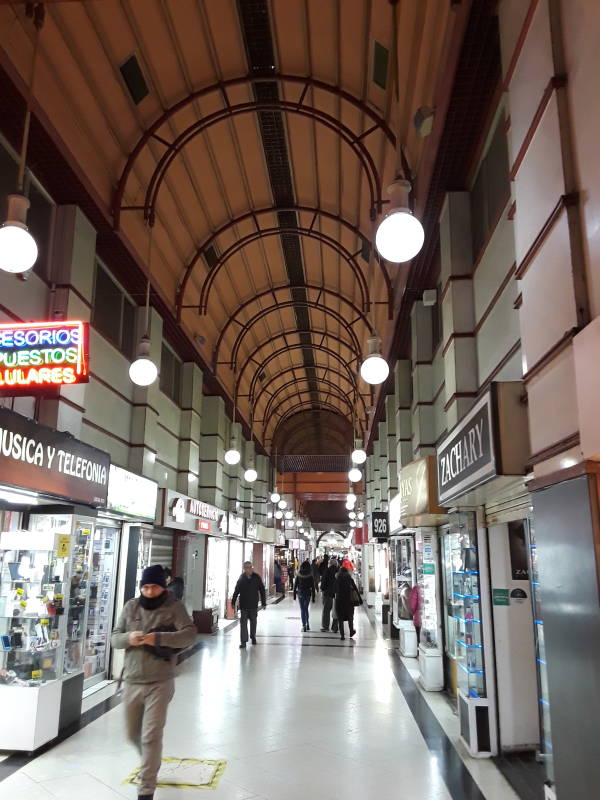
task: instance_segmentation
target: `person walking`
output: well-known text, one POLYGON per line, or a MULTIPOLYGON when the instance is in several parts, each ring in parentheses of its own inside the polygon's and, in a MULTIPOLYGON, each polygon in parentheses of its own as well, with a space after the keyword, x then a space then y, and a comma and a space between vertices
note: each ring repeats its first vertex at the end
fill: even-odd
POLYGON ((362 604, 362 599, 354 581, 347 568, 341 567, 336 578, 335 595, 335 600, 341 640, 345 640, 344 627, 344 622, 347 621, 349 626, 349 635, 351 639, 356 633, 354 627, 354 612, 355 604, 358 605, 362 604))
POLYGON ((311 569, 315 586, 315 591, 318 592, 319 590, 320 581, 319 560, 315 557, 312 562, 311 569))
MULTIPOLYGON (((337 560, 332 558, 321 580, 321 586, 323 605, 321 628, 321 632, 329 632, 330 626, 331 614, 334 602, 335 594, 336 577, 338 569, 337 560)), ((337 632, 337 624, 334 631, 337 632)))
POLYGON ((322 578, 326 571, 329 564, 330 555, 326 554, 325 554, 320 564, 319 565, 319 573, 321 577, 322 578))
POLYGON ((164 569, 166 581, 166 589, 178 600, 183 600, 184 590, 184 580, 180 577, 173 577, 172 570, 166 567, 164 569))
POLYGON ((311 598, 314 603, 316 598, 315 587, 315 582, 313 576, 310 562, 306 560, 302 563, 294 584, 294 601, 298 596, 300 605, 303 630, 305 632, 310 630, 309 619, 309 610, 311 598))
POLYGON ((274 562, 274 580, 276 592, 278 594, 282 594, 282 575, 281 568, 277 559, 274 562))
POLYGON ((110 640, 113 648, 125 650, 125 663, 122 675, 124 682, 124 703, 127 737, 140 750, 142 763, 139 773, 140 782, 138 800, 152 800, 161 763, 163 732, 166 721, 168 706, 174 694, 174 659, 177 651, 191 645, 196 639, 196 629, 183 604, 166 590, 165 572, 162 566, 156 565, 144 568, 140 584, 141 596, 127 601, 110 640))
POLYGON ((293 591, 295 574, 295 570, 294 559, 292 558, 288 565, 288 575, 289 587, 290 591, 293 591))
POLYGON ((253 570, 253 565, 249 560, 243 563, 243 572, 237 582, 232 599, 232 605, 235 609, 236 602, 239 596, 241 617, 240 622, 240 649, 245 649, 248 639, 248 621, 250 621, 250 637, 253 645, 257 645, 256 636, 259 596, 264 610, 266 606, 266 594, 264 584, 260 575, 253 570))

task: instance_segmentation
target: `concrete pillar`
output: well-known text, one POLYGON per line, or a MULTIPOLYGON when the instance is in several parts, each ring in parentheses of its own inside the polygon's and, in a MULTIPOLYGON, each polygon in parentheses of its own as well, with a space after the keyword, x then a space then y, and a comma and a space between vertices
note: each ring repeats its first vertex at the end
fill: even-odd
POLYGON ((440 218, 440 241, 443 335, 442 340, 444 364, 447 429, 451 429, 472 406, 478 390, 478 375, 475 333, 475 313, 472 272, 473 266, 472 240, 470 210, 470 196, 468 192, 449 192, 446 197, 440 218))
POLYGON ((228 432, 228 424, 223 398, 216 396, 204 396, 202 400, 202 422, 200 444, 200 460, 198 496, 202 500, 225 510, 224 487, 224 454, 227 446, 226 439, 228 432))
POLYGON ((412 415, 411 411, 412 399, 412 387, 411 364, 410 359, 402 359, 397 362, 394 375, 395 383, 395 404, 396 408, 395 417, 395 427, 397 444, 396 451, 398 473, 403 466, 412 461, 412 415))
POLYGON ((379 432, 380 454, 380 469, 381 491, 382 502, 386 501, 387 503, 389 490, 388 471, 389 466, 388 457, 388 445, 387 426, 386 422, 380 422, 378 426, 379 432))
POLYGON ((411 314, 412 395, 412 459, 435 452, 435 421, 433 403, 433 369, 432 365, 433 345, 432 310, 421 302, 416 302, 413 306, 411 314))
POLYGON ((202 396, 203 376, 201 371, 195 363, 184 363, 182 373, 182 388, 179 457, 177 487, 180 492, 194 496, 198 494, 200 460, 200 445, 202 410, 202 396))
POLYGON ((255 467, 258 473, 258 478, 255 485, 254 498, 254 508, 256 520, 261 524, 266 524, 268 507, 268 497, 270 489, 269 483, 270 465, 268 457, 263 455, 257 455, 255 462, 255 467))
MULTIPOLYGON (((49 320, 81 320, 87 322, 91 320, 94 284, 96 241, 95 229, 76 205, 57 206, 56 213, 54 245, 52 250, 50 272, 55 288, 51 294, 49 320)), ((86 394, 87 384, 59 387, 55 396, 41 398, 40 403, 39 421, 54 428, 72 433, 76 438, 80 438, 82 421, 86 406, 86 394)))
POLYGON ((385 426, 387 434, 387 455, 388 459, 387 470, 388 494, 388 501, 398 492, 398 474, 397 451, 396 424, 396 416, 397 398, 395 393, 386 397, 385 405, 386 411, 386 421, 385 426))
POLYGON ((229 449, 231 440, 234 440, 239 451, 242 457, 240 461, 237 465, 230 465, 224 462, 224 486, 225 493, 224 498, 228 504, 227 509, 232 512, 240 512, 241 508, 243 487, 242 483, 243 475, 244 448, 245 442, 243 438, 240 423, 229 423, 229 433, 226 442, 225 450, 229 449))

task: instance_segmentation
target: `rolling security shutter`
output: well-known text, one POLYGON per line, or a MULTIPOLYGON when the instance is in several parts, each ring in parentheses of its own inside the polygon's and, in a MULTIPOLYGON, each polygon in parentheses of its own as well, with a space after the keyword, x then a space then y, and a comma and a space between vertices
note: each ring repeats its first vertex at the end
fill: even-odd
POLYGON ((164 567, 173 568, 173 532, 170 530, 153 529, 150 534, 151 542, 151 564, 159 564, 164 567))
POLYGON ((526 518, 531 515, 531 495, 527 492, 523 491, 523 493, 491 502, 485 505, 486 525, 505 523, 526 518))

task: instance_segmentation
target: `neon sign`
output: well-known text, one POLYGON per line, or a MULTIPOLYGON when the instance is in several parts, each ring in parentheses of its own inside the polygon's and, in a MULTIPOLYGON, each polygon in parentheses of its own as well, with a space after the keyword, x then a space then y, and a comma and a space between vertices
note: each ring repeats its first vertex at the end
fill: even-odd
POLYGON ((30 394, 53 387, 72 385, 89 381, 88 362, 89 324, 81 321, 58 321, 56 322, 8 323, 0 324, 0 395, 30 394))

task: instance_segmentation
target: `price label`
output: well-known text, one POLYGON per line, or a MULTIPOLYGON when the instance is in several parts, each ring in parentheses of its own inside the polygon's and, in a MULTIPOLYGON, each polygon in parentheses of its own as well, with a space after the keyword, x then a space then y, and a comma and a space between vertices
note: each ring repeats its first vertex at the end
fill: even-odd
POLYGON ((65 558, 69 556, 71 547, 71 540, 69 535, 58 535, 56 543, 56 553, 58 558, 65 558))
POLYGON ((64 595, 56 593, 58 594, 55 594, 55 600, 62 600, 64 595))
POLYGON ((21 588, 17 588, 16 590, 16 594, 19 596, 23 596, 24 592, 25 591, 21 588))
POLYGON ((40 670, 33 670, 31 674, 32 679, 38 679, 42 677, 42 671, 40 670))
POLYGON ((41 625, 44 626, 48 626, 49 624, 49 620, 47 619, 41 619, 40 622, 41 625))
POLYGON ((20 605, 21 608, 25 609, 27 605, 27 604, 26 600, 21 600, 19 605, 20 605))

